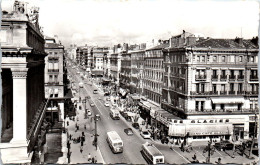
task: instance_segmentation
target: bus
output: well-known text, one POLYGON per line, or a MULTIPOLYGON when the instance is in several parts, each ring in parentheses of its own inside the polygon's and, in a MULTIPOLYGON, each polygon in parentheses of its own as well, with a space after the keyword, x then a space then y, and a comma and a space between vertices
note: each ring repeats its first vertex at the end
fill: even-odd
POLYGON ((150 164, 164 164, 164 155, 152 144, 148 142, 144 143, 146 144, 142 144, 142 148, 141 153, 149 165, 150 164))
POLYGON ((116 131, 109 131, 111 132, 107 132, 107 139, 106 139, 113 153, 122 153, 123 151, 123 142, 122 140, 116 131))
POLYGON ((113 108, 110 108, 110 115, 113 120, 120 120, 119 113, 119 111, 113 108))
POLYGON ((93 91, 93 94, 97 94, 98 92, 97 88, 96 90, 95 88, 93 91))

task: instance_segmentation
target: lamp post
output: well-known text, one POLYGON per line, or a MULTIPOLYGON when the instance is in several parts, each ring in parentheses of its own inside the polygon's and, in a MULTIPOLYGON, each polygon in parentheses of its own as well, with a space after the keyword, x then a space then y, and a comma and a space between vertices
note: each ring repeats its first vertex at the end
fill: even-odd
POLYGON ((96 148, 97 151, 98 136, 99 136, 97 133, 97 122, 100 118, 100 117, 97 113, 94 117, 95 127, 95 131, 93 144, 96 148))

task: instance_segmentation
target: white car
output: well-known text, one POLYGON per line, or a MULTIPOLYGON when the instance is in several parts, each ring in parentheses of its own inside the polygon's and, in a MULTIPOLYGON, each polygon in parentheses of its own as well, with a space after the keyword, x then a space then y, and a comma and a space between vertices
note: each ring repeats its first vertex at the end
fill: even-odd
POLYGON ((143 131, 139 134, 145 139, 150 139, 151 137, 150 133, 147 131, 143 131))
POLYGON ((87 115, 89 116, 93 115, 92 114, 90 110, 87 110, 87 115))
POLYGON ((108 107, 110 106, 109 102, 105 102, 105 106, 108 107))

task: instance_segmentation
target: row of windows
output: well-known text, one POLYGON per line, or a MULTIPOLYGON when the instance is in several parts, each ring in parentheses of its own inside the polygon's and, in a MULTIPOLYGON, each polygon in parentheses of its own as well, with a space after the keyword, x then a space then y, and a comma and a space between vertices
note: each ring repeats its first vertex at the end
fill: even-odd
MULTIPOLYGON (((238 56, 236 59, 235 56, 230 56, 229 60, 228 57, 224 55, 220 56, 214 55, 212 58, 212 60, 210 60, 211 58, 211 56, 207 56, 207 61, 210 62, 241 62, 241 63, 246 61, 244 61, 246 58, 243 56, 238 56)), ((193 60, 199 62, 206 62, 206 55, 197 55, 196 57, 195 55, 193 60), (197 60, 194 59, 197 57, 197 60)), ((247 62, 258 62, 258 58, 255 56, 246 56, 249 58, 247 58, 247 62)))

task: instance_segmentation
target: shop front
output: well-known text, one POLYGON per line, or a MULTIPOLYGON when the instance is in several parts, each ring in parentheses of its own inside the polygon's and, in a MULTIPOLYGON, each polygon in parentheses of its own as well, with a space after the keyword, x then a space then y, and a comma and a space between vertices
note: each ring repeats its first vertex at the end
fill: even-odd
POLYGON ((225 140, 231 140, 232 135, 233 133, 232 124, 230 123, 222 123, 224 124, 216 123, 190 123, 185 122, 183 123, 172 123, 169 127, 169 136, 172 136, 178 138, 184 138, 189 143, 195 141, 201 141, 218 140, 216 141, 225 140))

